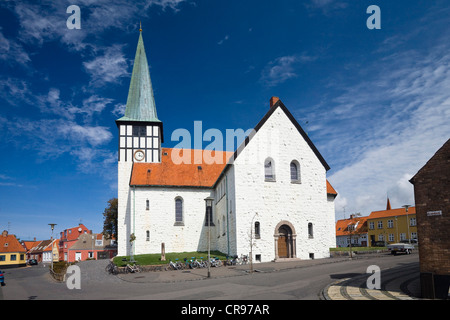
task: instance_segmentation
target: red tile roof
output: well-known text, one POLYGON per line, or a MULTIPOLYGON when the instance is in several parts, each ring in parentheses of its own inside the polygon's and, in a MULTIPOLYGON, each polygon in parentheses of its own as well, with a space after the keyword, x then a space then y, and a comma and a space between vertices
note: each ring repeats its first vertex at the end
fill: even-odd
POLYGON ((416 211, 414 206, 408 208, 408 212, 407 213, 405 208, 401 208, 388 210, 374 211, 368 216, 368 219, 374 219, 387 217, 391 217, 404 215, 411 214, 416 214, 416 211))
POLYGON ((231 152, 214 151, 210 154, 208 150, 180 149, 176 149, 162 148, 162 159, 161 163, 134 163, 130 183, 131 186, 177 186, 203 187, 212 187, 225 167, 228 159, 235 153, 231 152), (191 163, 179 163, 182 156, 188 154, 191 163), (214 163, 212 159, 220 159, 219 163, 214 163), (173 154, 174 162, 172 159, 173 154))
POLYGON ((77 240, 80 235, 84 233, 88 233, 90 232, 88 228, 82 224, 80 224, 76 227, 75 227, 64 230, 64 232, 62 232, 61 240, 64 241, 73 241, 77 240))
POLYGON ((356 230, 352 233, 355 234, 367 232, 367 226, 366 222, 368 218, 369 217, 355 217, 357 218, 350 219, 346 219, 338 220, 336 223, 336 236, 345 236, 350 234, 350 232, 348 228, 349 225, 356 225, 356 230))
POLYGON ((327 187, 327 194, 330 194, 337 195, 337 192, 336 191, 329 182, 327 179, 326 183, 327 187))
MULTIPOLYGON (((192 149, 162 148, 162 159, 161 163, 142 163, 134 162, 130 182, 130 186, 178 186, 201 187, 213 187, 226 165, 228 160, 233 156, 234 152, 199 150, 192 149), (191 163, 181 163, 182 156, 188 154, 191 163), (174 158, 172 160, 172 153, 174 158)), ((327 194, 337 195, 337 193, 328 180, 326 182, 327 194)))
POLYGON ((21 252, 25 253, 27 251, 26 250, 20 243, 14 235, 8 235, 7 232, 2 233, 4 234, 0 234, 0 252, 3 253, 10 253, 21 252))

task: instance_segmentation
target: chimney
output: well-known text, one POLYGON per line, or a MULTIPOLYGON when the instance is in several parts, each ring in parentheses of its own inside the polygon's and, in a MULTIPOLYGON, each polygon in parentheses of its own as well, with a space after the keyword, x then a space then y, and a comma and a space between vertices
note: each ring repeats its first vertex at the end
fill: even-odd
POLYGON ((2 236, 5 237, 9 236, 8 235, 8 231, 6 230, 5 230, 2 232, 2 236))
POLYGON ((277 97, 271 97, 270 102, 270 108, 272 108, 280 99, 277 97))

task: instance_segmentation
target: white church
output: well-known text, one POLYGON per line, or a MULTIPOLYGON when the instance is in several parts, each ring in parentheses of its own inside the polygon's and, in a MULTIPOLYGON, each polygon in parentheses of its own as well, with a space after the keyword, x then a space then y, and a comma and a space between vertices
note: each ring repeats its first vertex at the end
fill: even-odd
POLYGON ((119 134, 118 173, 118 256, 159 253, 163 243, 166 252, 186 252, 216 250, 229 255, 249 255, 255 263, 284 259, 312 259, 329 257, 329 248, 335 247, 335 215, 334 200, 337 194, 326 178, 329 166, 294 117, 278 98, 272 96, 267 112, 235 152, 170 148, 162 148, 163 138, 163 124, 158 118, 141 30, 134 62, 125 115, 116 121, 119 134))

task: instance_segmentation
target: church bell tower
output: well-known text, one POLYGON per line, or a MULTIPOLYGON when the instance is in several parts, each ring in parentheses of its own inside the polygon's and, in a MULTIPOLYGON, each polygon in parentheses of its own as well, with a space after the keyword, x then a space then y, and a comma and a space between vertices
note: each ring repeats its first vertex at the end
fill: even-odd
MULTIPOLYGON (((130 255, 134 249, 130 243, 131 235, 137 232, 134 216, 135 212, 134 189, 130 185, 130 178, 135 164, 142 163, 161 163, 161 145, 163 141, 163 126, 157 115, 155 102, 146 54, 142 37, 142 28, 140 33, 132 73, 125 112, 124 116, 116 120, 119 135, 118 156, 118 256, 130 255)), ((143 237, 139 233, 136 237, 143 237)))
POLYGON ((126 106, 125 115, 116 121, 119 132, 119 146, 118 159, 119 163, 124 162, 141 162, 150 163, 161 162, 161 144, 163 141, 163 129, 162 122, 158 119, 148 64, 142 37, 142 30, 141 28, 134 63, 126 106))

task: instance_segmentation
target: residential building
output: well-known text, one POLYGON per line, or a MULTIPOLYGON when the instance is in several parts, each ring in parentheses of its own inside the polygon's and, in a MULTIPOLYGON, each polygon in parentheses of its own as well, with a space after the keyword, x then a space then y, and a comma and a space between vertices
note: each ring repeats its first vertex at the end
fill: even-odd
POLYGON ((334 200, 337 194, 326 177, 329 166, 309 137, 281 100, 276 97, 270 99, 269 107, 262 118, 234 152, 195 149, 190 146, 179 148, 161 148, 164 141, 163 122, 158 119, 146 55, 141 32, 139 37, 128 96, 125 115, 116 121, 119 135, 118 159, 118 252, 120 256, 160 252, 163 243, 167 252, 219 250, 230 255, 249 255, 255 261, 267 261, 283 259, 309 259, 329 257, 329 248, 335 246, 334 200))
POLYGON ((20 243, 14 235, 9 235, 8 231, 4 230, 0 236, 0 267, 3 268, 23 266, 26 265, 26 250, 20 243))
POLYGON ((387 210, 374 211, 367 217, 367 221, 369 242, 369 246, 373 247, 376 246, 385 246, 392 243, 405 242, 417 242, 417 224, 415 207, 391 209, 390 208, 389 200, 388 203, 387 210))
POLYGON ((97 234, 88 233, 80 235, 76 242, 69 248, 68 253, 68 262, 80 261, 84 261, 90 259, 108 259, 112 258, 117 255, 117 245, 114 239, 106 239, 101 233, 97 234))
POLYGON ((51 239, 47 240, 43 240, 35 243, 33 247, 27 252, 27 254, 30 258, 28 259, 36 259, 38 263, 39 262, 47 263, 51 263, 51 260, 53 244, 58 241, 55 239, 53 240, 51 239))
POLYGON ((336 221, 336 247, 350 247, 350 242, 352 246, 364 247, 368 247, 368 242, 367 217, 360 217, 351 215, 349 219, 344 219, 336 221))
POLYGON ((81 223, 76 227, 74 227, 67 229, 60 233, 59 246, 59 260, 62 261, 68 261, 68 256, 69 250, 73 244, 77 241, 80 235, 85 234, 91 233, 89 229, 81 223))
POLYGON ((419 257, 420 267, 422 296, 425 298, 439 298, 444 299, 448 298, 449 287, 450 283, 450 138, 414 176, 410 181, 414 186, 414 193, 416 206, 418 241, 419 239, 419 257))

